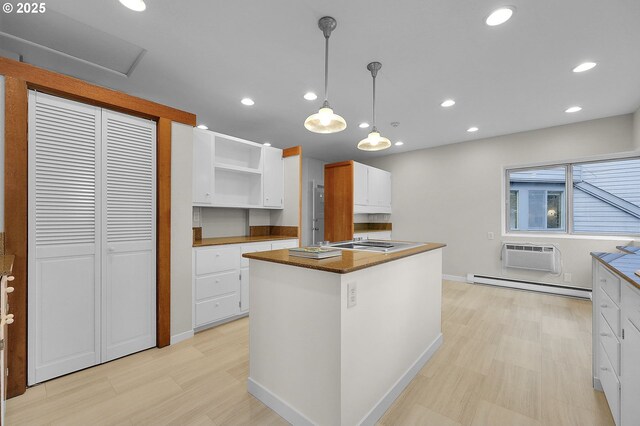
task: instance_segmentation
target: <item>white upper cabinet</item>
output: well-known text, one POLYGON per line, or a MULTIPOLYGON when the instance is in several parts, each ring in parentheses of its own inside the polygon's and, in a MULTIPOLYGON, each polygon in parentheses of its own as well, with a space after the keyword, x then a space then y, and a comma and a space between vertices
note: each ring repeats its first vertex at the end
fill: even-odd
POLYGON ((282 150, 270 147, 264 147, 263 189, 264 193, 263 203, 265 207, 283 208, 284 188, 284 162, 282 156, 282 150))
POLYGON ((212 190, 214 182, 213 164, 214 158, 214 137, 213 133, 195 128, 194 130, 193 147, 193 203, 206 205, 212 203, 212 190))
POLYGON ((205 130, 194 129, 193 158, 193 204, 197 206, 248 208, 283 208, 284 180, 282 149, 266 147, 260 144, 205 130))
POLYGON ((354 162, 354 213, 391 213, 391 173, 386 171, 354 162))
POLYGON ((354 205, 364 206, 368 205, 368 175, 369 167, 359 163, 354 162, 354 205))

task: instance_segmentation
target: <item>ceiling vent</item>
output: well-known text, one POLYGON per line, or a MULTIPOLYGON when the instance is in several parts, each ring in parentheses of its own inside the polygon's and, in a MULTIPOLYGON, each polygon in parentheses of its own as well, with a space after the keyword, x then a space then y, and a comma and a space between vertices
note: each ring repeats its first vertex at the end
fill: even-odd
POLYGON ((53 69, 73 69, 73 65, 87 65, 129 78, 147 50, 59 13, 48 8, 45 14, 0 14, 0 50, 10 51, 18 55, 26 62, 53 69))

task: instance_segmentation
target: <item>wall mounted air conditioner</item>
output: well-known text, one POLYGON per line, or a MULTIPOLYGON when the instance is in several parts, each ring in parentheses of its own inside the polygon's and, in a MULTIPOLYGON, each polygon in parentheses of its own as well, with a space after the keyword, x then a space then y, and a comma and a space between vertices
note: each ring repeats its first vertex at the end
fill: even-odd
POLYGON ((560 273, 561 269, 560 252, 555 246, 542 244, 518 243, 504 243, 502 247, 502 259, 503 267, 550 272, 556 274, 560 273))

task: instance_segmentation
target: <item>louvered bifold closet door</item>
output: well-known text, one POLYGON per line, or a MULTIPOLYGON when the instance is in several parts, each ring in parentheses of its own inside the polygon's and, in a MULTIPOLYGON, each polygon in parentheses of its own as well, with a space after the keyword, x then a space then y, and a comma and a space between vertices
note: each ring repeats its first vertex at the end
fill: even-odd
POLYGON ((156 305, 156 232, 155 225, 156 203, 155 199, 156 187, 156 128, 154 122, 110 111, 103 110, 102 121, 102 156, 104 191, 103 218, 103 327, 103 362, 155 346, 156 329, 155 325, 156 305))
POLYGON ((100 363, 100 238, 97 232, 100 218, 100 169, 98 148, 101 131, 101 109, 35 92, 29 92, 28 155, 29 177, 28 220, 28 383, 32 384, 100 363))

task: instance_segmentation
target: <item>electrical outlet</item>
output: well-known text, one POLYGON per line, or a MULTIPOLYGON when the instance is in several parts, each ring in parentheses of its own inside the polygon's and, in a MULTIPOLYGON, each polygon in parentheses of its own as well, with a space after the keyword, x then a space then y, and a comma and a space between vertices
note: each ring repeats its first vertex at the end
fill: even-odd
POLYGON ((347 308, 351 308, 357 305, 357 284, 354 282, 347 284, 347 308))
POLYGON ((494 240, 494 232, 488 232, 487 235, 488 240, 494 240))
POLYGON ((570 273, 564 273, 563 278, 564 282, 570 283, 572 280, 572 274, 570 273))

